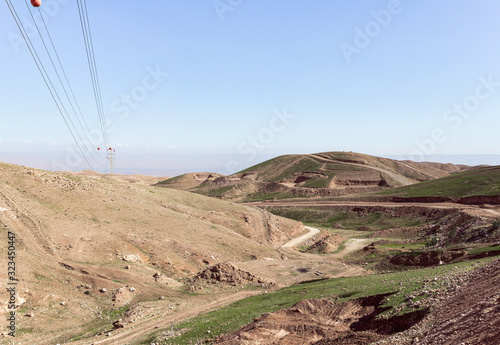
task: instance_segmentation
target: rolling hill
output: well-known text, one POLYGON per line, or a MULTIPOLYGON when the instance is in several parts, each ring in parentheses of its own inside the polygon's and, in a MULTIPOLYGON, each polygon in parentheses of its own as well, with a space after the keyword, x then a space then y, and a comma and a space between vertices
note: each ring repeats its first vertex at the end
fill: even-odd
POLYGON ((461 198, 467 198, 483 196, 493 197, 494 196, 500 196, 500 166, 484 167, 458 173, 437 179, 409 186, 405 186, 378 193, 379 195, 398 196, 409 198, 442 197, 457 200, 461 198))
MULTIPOLYGON (((162 308, 175 310, 189 300, 185 290, 177 290, 184 282, 209 265, 221 262, 254 260, 260 258, 280 258, 279 246, 305 231, 301 223, 275 216, 262 210, 177 190, 157 188, 147 185, 148 178, 98 175, 91 173, 67 173, 51 172, 0 163, 0 250, 6 254, 11 237, 15 238, 15 260, 18 282, 16 295, 18 323, 16 342, 20 344, 51 344, 62 343, 110 327, 115 315, 122 315, 124 306, 156 300, 161 296, 171 296, 162 302, 162 308)), ((8 312, 4 294, 0 301, 0 311, 8 312)), ((1 255, 0 264, 7 271, 7 255, 1 255)), ((0 327, 6 329, 7 318, 2 317, 0 327)), ((7 287, 6 274, 1 274, 2 285, 7 287)))
POLYGON ((321 196, 335 196, 375 192, 431 180, 469 169, 469 166, 436 163, 401 161, 349 152, 327 152, 322 153, 303 155, 284 155, 269 160, 232 175, 215 177, 215 174, 187 174, 160 182, 158 186, 170 188, 179 188, 201 194, 239 201, 251 201, 278 198, 321 196))

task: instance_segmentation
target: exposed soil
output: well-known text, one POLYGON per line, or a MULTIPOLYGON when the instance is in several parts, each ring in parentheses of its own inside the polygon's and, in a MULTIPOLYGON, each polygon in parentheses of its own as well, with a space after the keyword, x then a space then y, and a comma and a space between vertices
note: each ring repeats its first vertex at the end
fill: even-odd
POLYGON ((392 256, 387 259, 388 262, 393 265, 404 266, 418 266, 422 267, 435 266, 446 263, 461 261, 466 258, 466 252, 459 250, 454 251, 450 250, 445 251, 431 251, 416 255, 412 254, 401 254, 392 256))
POLYGON ((376 344, 405 345, 409 344, 428 345, 448 345, 465 344, 498 345, 500 337, 500 260, 496 260, 484 267, 466 274, 461 279, 455 283, 454 292, 443 294, 435 304, 435 309, 420 323, 403 333, 382 341, 376 344))
MULTIPOLYGON (((149 325, 158 314, 163 314, 160 296, 169 296, 169 308, 165 313, 173 313, 188 305, 195 310, 210 300, 211 296, 197 297, 180 289, 180 282, 195 275, 209 263, 251 260, 255 258, 281 258, 280 246, 305 231, 302 224, 275 216, 259 209, 234 204, 185 192, 151 187, 157 178, 134 176, 108 176, 88 172, 76 173, 51 172, 0 163, 0 249, 6 252, 8 230, 16 234, 16 265, 19 281, 16 298, 18 330, 16 344, 49 344, 64 343, 91 330, 113 329, 115 310, 126 307, 150 310, 140 321, 149 325)), ((7 256, 0 256, 0 265, 7 268, 7 256)), ((6 317, 0 319, 1 332, 5 331, 6 317)), ((0 308, 5 312, 5 293, 0 302, 0 308)), ((0 344, 9 340, 0 336, 0 344)), ((6 280, 2 278, 2 286, 6 287, 6 280)), ((134 324, 135 330, 139 331, 139 324, 134 324)), ((127 326, 119 332, 128 331, 127 326)))
POLYGON ((343 236, 336 234, 326 234, 328 235, 323 235, 318 238, 318 236, 303 244, 308 247, 303 251, 310 253, 329 254, 337 250, 340 244, 346 240, 343 236))
POLYGON ((349 338, 349 344, 367 344, 385 337, 393 333, 405 330, 417 323, 426 315, 427 311, 419 311, 385 320, 378 320, 377 316, 387 309, 380 306, 387 295, 377 295, 337 304, 333 299, 313 299, 301 301, 289 308, 273 313, 266 314, 237 331, 222 337, 214 343, 229 345, 246 344, 244 345, 271 344, 293 345, 298 344, 346 344, 345 340, 349 338))
POLYGON ((389 264, 399 266, 404 266, 427 267, 470 260, 474 260, 483 258, 492 257, 500 255, 500 250, 487 251, 476 254, 468 254, 462 250, 458 249, 456 250, 432 251, 419 254, 399 254, 388 257, 381 262, 381 265, 389 264))
POLYGON ((250 273, 237 268, 230 263, 219 263, 203 270, 196 275, 191 281, 194 284, 206 283, 211 284, 218 284, 216 283, 228 284, 234 286, 252 286, 269 287, 275 284, 273 282, 269 282, 250 273))

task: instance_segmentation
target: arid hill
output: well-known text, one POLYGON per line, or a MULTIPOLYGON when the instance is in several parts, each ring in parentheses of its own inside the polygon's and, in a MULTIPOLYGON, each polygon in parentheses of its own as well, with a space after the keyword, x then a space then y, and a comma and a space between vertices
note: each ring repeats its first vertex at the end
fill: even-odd
POLYGON ((218 176, 205 173, 184 175, 161 182, 157 186, 187 190, 206 195, 237 201, 245 201, 278 198, 318 196, 335 196, 373 192, 386 190, 391 188, 409 185, 442 177, 471 168, 467 166, 425 162, 421 163, 406 161, 400 161, 349 152, 328 152, 305 155, 287 155, 278 157, 256 165, 238 173, 228 176, 218 176))
MULTIPOLYGON (((275 216, 265 211, 191 193, 147 186, 147 178, 98 175, 91 173, 56 173, 0 163, 0 224, 1 230, 0 249, 6 254, 9 232, 15 236, 17 285, 18 321, 17 344, 57 344, 105 325, 115 309, 141 301, 158 300, 159 296, 172 296, 168 303, 173 309, 187 301, 177 287, 209 265, 221 262, 253 260, 260 258, 280 258, 279 246, 304 232, 303 224, 275 216)), ((6 296, 3 292, 0 302, 1 312, 7 312, 6 296)), ((1 255, 0 264, 7 271, 7 255, 1 255)), ((1 274, 2 286, 6 286, 6 274, 1 274)), ((2 317, 0 327, 5 330, 6 318, 2 317)))
POLYGON ((216 179, 225 176, 220 174, 214 173, 209 173, 204 172, 200 173, 188 173, 174 177, 174 178, 165 179, 157 183, 159 186, 180 190, 190 190, 199 186, 203 184, 208 183, 216 179))

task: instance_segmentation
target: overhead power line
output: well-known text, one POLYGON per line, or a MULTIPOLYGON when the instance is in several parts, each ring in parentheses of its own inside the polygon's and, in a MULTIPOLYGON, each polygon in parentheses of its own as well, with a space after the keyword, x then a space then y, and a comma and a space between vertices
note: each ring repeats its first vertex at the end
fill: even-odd
POLYGON ((92 35, 88 15, 86 0, 77 0, 78 10, 79 10, 80 22, 86 50, 88 64, 92 82, 97 110, 99 118, 105 146, 109 149, 110 145, 106 124, 106 120, 104 114, 104 110, 97 67, 95 57, 92 35))
POLYGON ((22 36, 39 71, 56 105, 56 106, 80 152, 88 165, 93 171, 95 171, 89 161, 76 137, 78 134, 75 135, 75 127, 70 118, 54 84, 51 79, 49 74, 46 69, 29 36, 11 0, 5 0, 10 11, 22 36))
MULTIPOLYGON (((44 65, 44 61, 32 41, 11 0, 5 0, 35 63, 48 89, 55 104, 80 152, 91 170, 95 171, 89 161, 88 155, 98 162, 95 155, 100 149, 92 138, 92 134, 78 102, 51 35, 47 27, 42 13, 38 7, 38 10, 51 50, 37 24, 35 26, 51 65, 55 73, 56 78, 52 78, 54 74, 44 65), (63 97, 59 96, 61 88, 63 92, 63 97)), ((106 158, 110 161, 111 172, 115 151, 111 148, 104 110, 92 36, 86 0, 77 0, 78 9, 88 65, 92 84, 93 93, 102 134, 102 140, 108 154, 106 158)), ((24 1, 33 21, 36 22, 27 0, 24 1)))

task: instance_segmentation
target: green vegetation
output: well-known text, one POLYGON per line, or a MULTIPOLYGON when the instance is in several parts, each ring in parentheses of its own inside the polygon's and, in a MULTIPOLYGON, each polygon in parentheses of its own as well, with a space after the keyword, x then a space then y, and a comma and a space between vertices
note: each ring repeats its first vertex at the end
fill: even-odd
POLYGON ((295 164, 291 166, 284 171, 274 177, 270 178, 270 181, 280 181, 284 179, 296 177, 294 175, 308 171, 315 171, 321 167, 321 163, 311 158, 307 157, 303 157, 298 160, 295 164))
POLYGON ((455 174, 442 178, 402 187, 376 193, 378 195, 392 195, 396 194, 407 197, 446 197, 457 198, 480 195, 485 196, 500 195, 500 167, 489 167, 477 169, 455 174))
POLYGON ((368 170, 361 167, 357 167, 352 165, 348 165, 339 163, 329 163, 325 165, 325 170, 340 171, 364 171, 368 170))
POLYGON ((76 341, 87 338, 93 337, 98 335, 112 330, 112 322, 116 321, 122 317, 125 312, 129 309, 129 306, 124 306, 114 309, 109 309, 104 312, 102 319, 96 319, 92 322, 87 325, 86 329, 82 331, 77 335, 67 340, 72 341, 76 341))
POLYGON ((210 189, 200 189, 199 187, 203 186, 198 186, 198 188, 193 189, 192 191, 195 193, 208 196, 221 196, 233 189, 235 187, 233 185, 229 186, 225 186, 220 188, 210 189))
POLYGON ((236 174, 240 174, 250 172, 256 172, 262 170, 270 165, 275 165, 279 166, 280 164, 287 163, 287 161, 289 161, 293 160, 296 156, 278 156, 280 157, 273 158, 253 166, 241 171, 236 173, 236 174))
POLYGON ((290 179, 296 177, 297 174, 300 174, 306 171, 316 171, 321 167, 322 163, 310 157, 302 155, 285 155, 264 162, 239 172, 237 174, 252 172, 257 174, 257 180, 262 181, 281 181, 284 179, 290 179))
POLYGON ((245 200, 242 201, 244 202, 251 202, 268 200, 279 199, 285 199, 294 197, 292 193, 288 191, 286 192, 276 192, 272 193, 262 192, 256 192, 248 195, 245 200))
POLYGON ((53 280, 49 278, 40 274, 36 273, 34 273, 34 278, 41 281, 50 281, 53 280))
POLYGON ((185 178, 185 175, 181 175, 171 178, 169 178, 165 180, 159 182, 158 184, 169 184, 178 182, 183 181, 181 180, 185 178))
POLYGON ((425 221, 425 217, 392 217, 380 212, 361 215, 354 212, 349 212, 338 209, 331 208, 289 207, 282 207, 278 208, 270 207, 266 210, 274 214, 306 223, 315 226, 334 228, 360 229, 369 231, 382 230, 397 227, 413 227, 421 225, 425 221))
MULTIPOLYGON (((375 275, 314 281, 289 287, 273 292, 259 295, 241 300, 221 309, 198 316, 177 326, 186 332, 183 335, 159 344, 188 344, 229 333, 252 321, 263 314, 292 306, 300 300, 314 298, 336 298, 340 302, 379 294, 396 293, 386 300, 384 306, 392 307, 405 305, 405 296, 421 289, 425 280, 437 279, 436 285, 440 284, 440 277, 450 274, 459 274, 474 269, 469 261, 455 264, 380 275, 375 275)), ((414 310, 407 306, 397 314, 402 314, 414 310)), ((485 262, 489 259, 484 259, 473 262, 485 262)))
POLYGON ((493 251, 500 251, 500 245, 496 245, 498 246, 492 246, 476 248, 469 251, 468 250, 468 254, 478 254, 493 251))
POLYGON ((332 179, 336 174, 335 172, 321 172, 324 173, 327 177, 319 177, 310 178, 312 179, 306 181, 303 186, 305 187, 320 188, 328 188, 330 183, 332 179))

